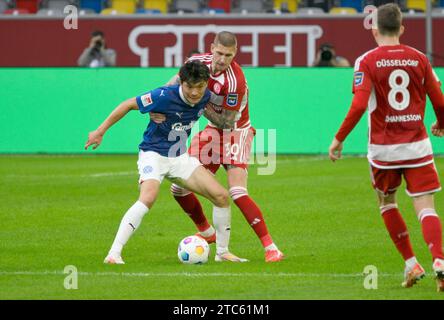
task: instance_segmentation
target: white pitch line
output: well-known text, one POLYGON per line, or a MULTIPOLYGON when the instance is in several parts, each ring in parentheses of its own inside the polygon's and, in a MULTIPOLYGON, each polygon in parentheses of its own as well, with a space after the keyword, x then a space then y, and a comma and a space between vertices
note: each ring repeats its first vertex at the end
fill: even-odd
POLYGON ((137 172, 135 171, 125 171, 123 172, 116 172, 100 173, 87 175, 83 175, 83 177, 93 177, 95 178, 100 177, 117 176, 124 176, 133 175, 137 175, 137 172))
MULTIPOLYGON (((189 278, 198 277, 259 277, 263 276, 268 277, 293 277, 298 278, 311 277, 342 278, 356 278, 365 277, 365 275, 360 273, 343 274, 337 273, 330 274, 328 273, 201 273, 183 272, 161 273, 146 273, 140 272, 136 273, 120 272, 78 272, 78 276, 109 276, 132 277, 191 277, 189 278)), ((27 276, 27 275, 32 276, 63 275, 69 274, 62 271, 0 271, 0 276, 18 276, 22 275, 27 276)), ((402 274, 378 273, 378 276, 387 277, 402 277, 402 274)))

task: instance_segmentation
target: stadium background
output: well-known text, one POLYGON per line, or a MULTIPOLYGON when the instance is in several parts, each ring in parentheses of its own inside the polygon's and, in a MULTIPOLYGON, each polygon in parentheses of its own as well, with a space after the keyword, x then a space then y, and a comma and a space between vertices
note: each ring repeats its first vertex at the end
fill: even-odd
MULTIPOLYGON (((365 1, 312 1, 312 5, 322 3, 353 5, 357 10, 327 8, 325 12, 304 8, 305 2, 298 2, 297 12, 284 13, 279 1, 250 1, 261 5, 249 10, 233 6, 230 14, 200 8, 196 12, 143 9, 151 1, 138 1, 140 13, 130 14, 114 8, 119 3, 136 10, 135 1, 76 1, 80 6, 88 2, 100 5, 96 13, 86 10, 79 19, 78 30, 63 29, 64 17, 61 10, 67 1, 0 0, 0 37, 0 253, 0 299, 440 299, 430 275, 416 288, 405 291, 401 286, 403 264, 386 233, 371 191, 366 158, 348 157, 332 165, 325 155, 333 135, 345 115, 351 101, 352 68, 307 68, 321 42, 332 42, 339 53, 353 63, 357 56, 375 46, 370 34, 363 27, 364 14, 360 12, 365 1), (102 146, 95 151, 83 151, 87 135, 122 100, 163 84, 174 74, 187 52, 197 46, 206 50, 218 27, 229 28, 238 34, 241 50, 236 60, 244 66, 250 89, 252 122, 259 129, 276 129, 278 158, 275 173, 271 176, 258 175, 256 163, 249 170, 249 192, 261 206, 274 239, 288 257, 280 264, 264 265, 262 248, 237 208, 232 206, 233 217, 231 247, 235 253, 250 259, 248 264, 218 264, 213 262, 191 269, 177 262, 176 251, 179 240, 196 230, 171 198, 168 183, 164 183, 157 203, 125 250, 126 266, 110 266, 101 264, 123 214, 137 194, 136 150, 148 118, 133 112, 108 132, 102 146), (77 68, 77 58, 89 42, 91 31, 101 29, 105 32, 108 46, 117 50, 117 67, 97 69, 77 68), (380 272, 378 291, 363 288, 363 267, 375 264, 380 272), (75 265, 80 273, 78 290, 66 290, 64 267, 75 265), (280 10, 267 9, 262 5, 270 4, 280 10), (272 35, 264 26, 274 27, 272 35)), ((405 6, 407 31, 402 41, 426 52, 426 28, 425 1, 402 1, 405 6)), ((429 255, 409 198, 400 191, 399 204, 405 214, 417 255, 430 272, 429 255)), ((435 71, 444 79, 444 54, 442 1, 434 1, 432 42, 435 71)), ((367 126, 365 117, 348 139, 345 148, 345 153, 366 154, 367 126)), ((444 141, 431 137, 435 153, 444 153, 444 141)), ((438 157, 435 162, 442 179, 444 158, 438 157)), ((428 104, 427 127, 435 119, 428 104)), ((438 194, 437 211, 444 212, 442 197, 438 194)), ((208 201, 202 201, 206 213, 212 212, 208 201)), ((295 11, 294 2, 288 1, 288 11, 295 11)), ((218 179, 225 184, 226 176, 219 171, 218 179)))

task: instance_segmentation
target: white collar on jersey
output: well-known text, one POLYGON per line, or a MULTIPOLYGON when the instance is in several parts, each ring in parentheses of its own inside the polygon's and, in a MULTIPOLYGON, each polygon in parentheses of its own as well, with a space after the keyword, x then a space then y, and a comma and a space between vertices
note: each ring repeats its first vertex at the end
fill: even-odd
POLYGON ((191 104, 185 97, 183 93, 182 86, 181 84, 179 87, 179 93, 181 100, 187 104, 191 107, 194 107, 195 105, 196 104, 191 104))

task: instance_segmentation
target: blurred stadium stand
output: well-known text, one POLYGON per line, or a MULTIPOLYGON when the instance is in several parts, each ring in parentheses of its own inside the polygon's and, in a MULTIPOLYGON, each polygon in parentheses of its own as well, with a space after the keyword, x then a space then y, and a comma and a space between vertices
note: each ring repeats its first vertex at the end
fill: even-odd
MULTIPOLYGON (((363 8, 367 5, 373 5, 377 6, 387 3, 394 2, 399 4, 403 11, 411 14, 425 12, 426 0, 0 0, 0 14, 28 14, 49 15, 50 11, 56 14, 67 5, 73 5, 82 10, 81 15, 90 15, 94 12, 106 15, 112 14, 116 15, 139 14, 192 13, 228 14, 233 13, 237 14, 278 13, 292 13, 302 15, 316 15, 324 13, 335 14, 358 14, 363 12, 363 8)), ((444 7, 444 0, 433 0, 434 13, 441 14, 444 7)))

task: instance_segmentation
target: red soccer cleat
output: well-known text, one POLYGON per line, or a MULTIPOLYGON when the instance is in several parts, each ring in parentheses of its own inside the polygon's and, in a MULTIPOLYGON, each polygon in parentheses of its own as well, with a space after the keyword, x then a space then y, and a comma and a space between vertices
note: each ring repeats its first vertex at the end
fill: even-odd
POLYGON ((416 284, 419 280, 425 277, 425 271, 422 266, 418 263, 416 263, 412 269, 405 269, 404 278, 405 278, 403 283, 401 285, 405 288, 409 288, 416 284))
POLYGON ((265 253, 265 262, 276 262, 280 261, 284 259, 284 254, 279 250, 267 250, 265 253))
POLYGON ((215 243, 216 241, 216 232, 214 232, 214 234, 210 236, 206 237, 202 236, 199 231, 198 233, 194 234, 199 237, 200 237, 205 240, 208 244, 215 243))
POLYGON ((440 292, 444 292, 444 260, 442 259, 435 259, 433 266, 433 269, 434 271, 437 284, 437 291, 440 292))

